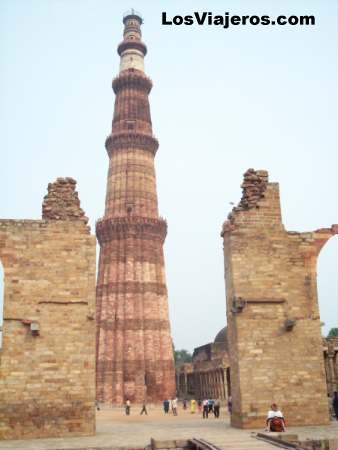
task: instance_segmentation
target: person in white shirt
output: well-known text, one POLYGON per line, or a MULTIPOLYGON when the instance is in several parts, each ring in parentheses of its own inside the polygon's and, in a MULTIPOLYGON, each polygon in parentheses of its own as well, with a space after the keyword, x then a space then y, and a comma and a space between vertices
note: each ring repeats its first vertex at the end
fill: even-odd
POLYGON ((271 406, 271 408, 268 412, 267 418, 266 421, 266 431, 283 432, 285 431, 285 422, 283 414, 278 408, 277 404, 273 403, 271 406))
POLYGON ((177 400, 178 402, 177 398, 173 398, 175 399, 172 399, 171 404, 174 417, 175 416, 177 416, 177 400))
POLYGON ((202 403, 203 407, 203 419, 206 418, 208 418, 209 404, 209 403, 208 399, 204 399, 202 403))
POLYGON ((129 399, 126 400, 125 409, 125 413, 126 415, 130 415, 130 413, 131 403, 129 399))

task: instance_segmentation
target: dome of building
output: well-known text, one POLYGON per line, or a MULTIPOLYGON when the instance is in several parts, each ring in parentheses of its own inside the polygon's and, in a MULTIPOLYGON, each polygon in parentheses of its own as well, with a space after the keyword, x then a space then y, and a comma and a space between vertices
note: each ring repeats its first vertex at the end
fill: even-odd
POLYGON ((214 343, 223 343, 227 344, 227 327, 224 327, 219 331, 214 340, 214 343))

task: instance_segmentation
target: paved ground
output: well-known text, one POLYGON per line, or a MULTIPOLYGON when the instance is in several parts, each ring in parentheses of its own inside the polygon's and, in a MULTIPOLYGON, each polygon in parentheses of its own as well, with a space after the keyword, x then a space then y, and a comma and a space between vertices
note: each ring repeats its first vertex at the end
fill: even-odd
MULTIPOLYGON (((252 430, 239 430, 230 427, 227 413, 221 413, 221 418, 216 420, 213 416, 204 421, 198 413, 193 415, 186 411, 179 410, 179 415, 175 417, 171 415, 165 416, 160 409, 151 409, 148 416, 139 416, 139 408, 133 407, 129 417, 125 416, 122 409, 97 411, 97 436, 76 438, 62 438, 7 441, 0 441, 0 450, 42 450, 95 448, 124 447, 143 447, 150 443, 150 437, 160 440, 196 438, 202 438, 219 446, 224 450, 269 450, 277 448, 262 441, 258 441, 252 437, 252 430)), ((286 432, 298 434, 301 440, 308 438, 320 438, 338 439, 338 421, 324 427, 299 427, 289 428, 286 432)))

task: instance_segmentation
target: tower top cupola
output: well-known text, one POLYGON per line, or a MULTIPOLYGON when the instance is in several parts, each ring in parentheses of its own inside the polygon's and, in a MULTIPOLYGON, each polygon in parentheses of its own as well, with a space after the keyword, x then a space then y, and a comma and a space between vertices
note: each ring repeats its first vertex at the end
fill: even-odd
POLYGON ((124 14, 123 19, 124 27, 123 40, 119 45, 117 51, 121 58, 120 63, 120 72, 132 68, 144 72, 144 57, 148 51, 141 39, 142 35, 141 31, 141 27, 143 20, 140 14, 133 9, 131 9, 124 14))

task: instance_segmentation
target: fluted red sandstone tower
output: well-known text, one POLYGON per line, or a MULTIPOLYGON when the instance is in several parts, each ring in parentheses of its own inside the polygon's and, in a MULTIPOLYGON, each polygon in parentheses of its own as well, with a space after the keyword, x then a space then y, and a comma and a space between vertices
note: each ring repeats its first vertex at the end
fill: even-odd
POLYGON ((132 10, 123 18, 124 28, 123 40, 117 48, 121 59, 119 76, 113 80, 113 89, 116 95, 112 131, 106 141, 106 148, 110 159, 104 217, 97 222, 96 233, 101 247, 97 288, 97 397, 100 402, 121 403, 128 398, 133 402, 158 402, 175 394, 175 380, 163 252, 163 245, 167 230, 167 224, 158 214, 154 158, 159 142, 153 137, 148 96, 153 82, 144 74, 144 59, 147 49, 141 38, 141 17, 132 10))

